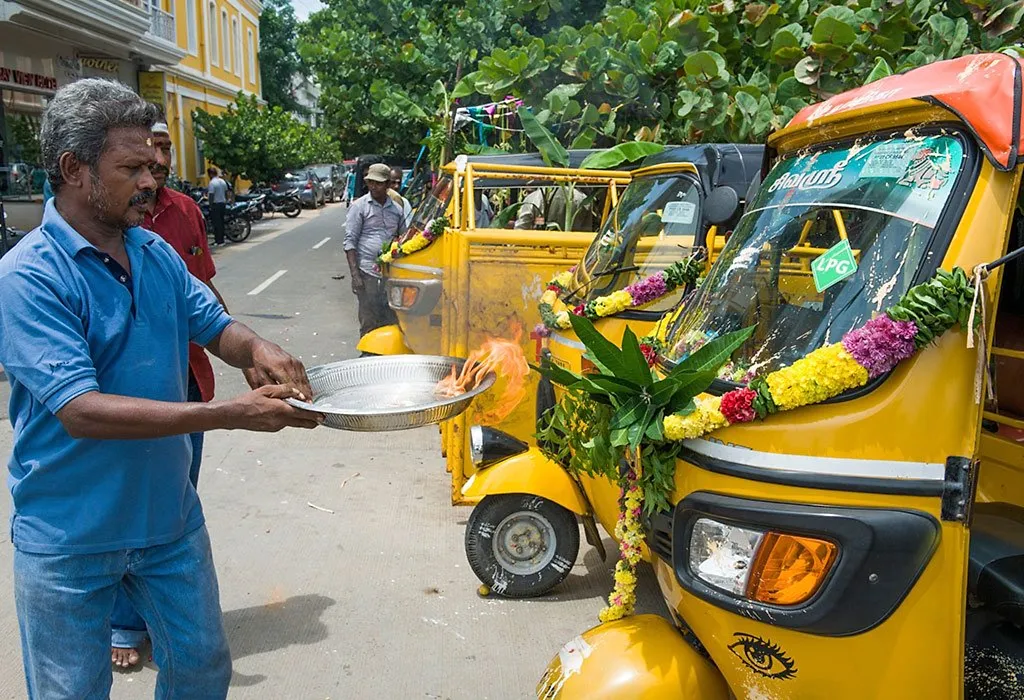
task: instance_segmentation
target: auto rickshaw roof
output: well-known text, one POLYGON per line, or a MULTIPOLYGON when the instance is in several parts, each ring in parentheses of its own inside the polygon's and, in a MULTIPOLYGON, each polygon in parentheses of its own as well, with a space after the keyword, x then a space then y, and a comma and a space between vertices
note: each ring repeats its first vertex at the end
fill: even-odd
POLYGON ((765 149, 763 144, 726 144, 695 144, 684 146, 671 146, 659 153, 646 157, 637 170, 637 175, 642 175, 644 170, 655 166, 673 163, 689 163, 696 167, 705 191, 709 192, 715 186, 732 186, 742 198, 750 186, 760 176, 765 149))
POLYGON ((1022 140, 1022 60, 1005 54, 977 54, 933 63, 898 75, 887 77, 805 108, 794 117, 783 131, 787 133, 800 126, 810 127, 851 117, 853 112, 891 110, 901 102, 918 101, 942 107, 960 120, 976 139, 993 165, 1000 171, 1012 170, 1024 154, 1022 140))
MULTIPOLYGON (((530 153, 502 154, 467 155, 468 163, 477 166, 497 165, 504 167, 536 167, 545 168, 549 167, 538 152, 530 153)), ((530 178, 527 174, 520 179, 490 178, 477 174, 474 178, 474 186, 478 188, 509 187, 524 187, 537 185, 538 181, 530 178)), ((568 169, 578 169, 585 158, 592 154, 600 152, 604 149, 575 149, 567 151, 569 157, 568 169)), ((614 168, 615 172, 629 171, 635 169, 636 165, 623 164, 614 168)), ((444 167, 445 172, 452 172, 455 167, 454 160, 444 167)))

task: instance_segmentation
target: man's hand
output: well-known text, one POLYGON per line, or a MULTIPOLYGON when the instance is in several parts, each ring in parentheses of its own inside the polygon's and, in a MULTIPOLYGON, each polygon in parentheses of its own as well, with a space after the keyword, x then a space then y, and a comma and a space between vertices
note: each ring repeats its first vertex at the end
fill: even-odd
POLYGON ((255 369, 254 368, 242 369, 242 371, 245 379, 250 388, 254 390, 260 387, 261 385, 255 369))
POLYGON ((315 428, 323 422, 323 415, 296 408, 284 401, 285 398, 300 398, 299 389, 278 384, 262 386, 258 389, 225 402, 229 419, 226 427, 233 429, 243 429, 253 431, 276 432, 286 427, 315 428))
POLYGON ((358 272, 354 272, 352 275, 352 290, 354 294, 358 294, 362 293, 365 287, 365 283, 363 279, 362 274, 358 272))
POLYGON ((297 398, 311 402, 313 395, 303 363, 272 342, 260 339, 252 349, 253 371, 258 386, 275 385, 284 385, 298 390, 299 394, 297 398))

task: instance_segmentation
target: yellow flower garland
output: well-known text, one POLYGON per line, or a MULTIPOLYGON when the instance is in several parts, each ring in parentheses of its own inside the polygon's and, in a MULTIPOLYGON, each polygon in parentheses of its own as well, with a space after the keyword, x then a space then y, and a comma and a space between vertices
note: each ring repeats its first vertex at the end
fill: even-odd
POLYGON ((767 375, 766 379, 772 399, 781 411, 818 403, 856 387, 862 386, 868 382, 868 372, 849 355, 840 342, 817 349, 790 365, 767 375))
POLYGON ((612 592, 608 598, 608 604, 599 614, 600 622, 607 622, 620 619, 633 614, 636 600, 635 590, 637 582, 636 567, 641 558, 642 546, 645 537, 640 518, 643 501, 643 490, 636 480, 631 479, 625 493, 624 504, 615 528, 615 537, 619 540, 620 558, 616 565, 614 577, 615 584, 612 592))

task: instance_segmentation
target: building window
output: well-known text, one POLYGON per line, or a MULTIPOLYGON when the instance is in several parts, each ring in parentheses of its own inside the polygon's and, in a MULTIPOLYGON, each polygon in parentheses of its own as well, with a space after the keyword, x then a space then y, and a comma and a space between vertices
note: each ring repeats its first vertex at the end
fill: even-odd
POLYGON ((197 52, 197 37, 196 14, 196 4, 195 0, 186 0, 185 6, 187 33, 187 49, 189 53, 195 55, 197 52))
POLYGON ((253 85, 257 84, 256 67, 256 53, 254 37, 251 27, 247 32, 248 64, 249 73, 248 78, 249 83, 253 85))
POLYGON ((209 43, 208 47, 209 55, 209 60, 212 65, 219 65, 219 50, 217 12, 216 3, 211 0, 208 4, 207 21, 207 27, 209 35, 209 43))
POLYGON ((234 61, 234 71, 237 76, 242 77, 242 51, 241 38, 238 17, 232 17, 231 34, 234 53, 233 59, 234 61))
POLYGON ((229 28, 227 10, 221 10, 221 33, 223 53, 223 62, 222 66, 226 72, 231 70, 231 50, 229 42, 229 28))

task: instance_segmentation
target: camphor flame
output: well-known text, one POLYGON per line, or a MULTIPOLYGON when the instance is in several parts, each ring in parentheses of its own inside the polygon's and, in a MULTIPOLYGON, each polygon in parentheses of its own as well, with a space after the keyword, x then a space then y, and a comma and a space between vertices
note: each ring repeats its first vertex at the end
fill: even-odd
POLYGON ((498 423, 508 416, 525 397, 527 392, 526 383, 529 372, 529 366, 521 346, 522 326, 516 322, 513 328, 513 340, 488 337, 477 350, 471 352, 460 373, 453 366, 451 375, 439 382, 436 392, 439 396, 453 397, 473 389, 491 371, 499 377, 496 386, 505 385, 495 401, 474 419, 483 425, 498 423))

